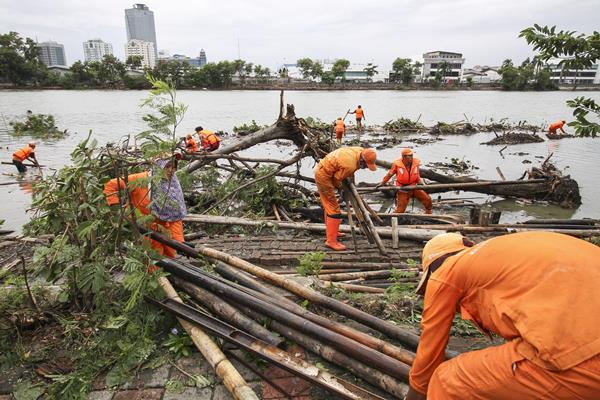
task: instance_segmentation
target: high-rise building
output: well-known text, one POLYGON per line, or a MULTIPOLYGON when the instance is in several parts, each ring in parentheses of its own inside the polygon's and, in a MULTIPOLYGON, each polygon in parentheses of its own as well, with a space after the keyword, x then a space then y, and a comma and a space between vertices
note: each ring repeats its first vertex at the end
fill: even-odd
POLYGON ((84 56, 85 61, 102 61, 102 58, 106 55, 113 55, 113 49, 111 44, 105 42, 100 39, 92 39, 85 42, 83 42, 84 56))
POLYGON ((203 49, 200 50, 199 59, 199 67, 201 67, 207 64, 207 60, 205 50, 203 49))
POLYGON ((133 56, 138 56, 142 57, 142 66, 144 67, 153 68, 156 64, 156 52, 153 43, 146 41, 133 39, 129 40, 125 46, 125 54, 126 58, 133 56))
POLYGON ((63 45, 53 41, 38 43, 37 45, 40 50, 39 57, 42 62, 48 66, 66 66, 66 58, 64 49, 63 45))
POLYGON ((144 4, 133 4, 133 8, 129 9, 125 9, 125 17, 127 36, 127 41, 134 40, 140 40, 153 43, 154 53, 154 57, 157 58, 157 47, 154 17, 153 12, 144 4))

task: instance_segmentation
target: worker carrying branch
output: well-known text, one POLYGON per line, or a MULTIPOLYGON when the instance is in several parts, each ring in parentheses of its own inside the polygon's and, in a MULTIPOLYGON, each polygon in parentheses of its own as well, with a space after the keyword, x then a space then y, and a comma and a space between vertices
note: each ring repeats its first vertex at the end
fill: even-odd
POLYGON ((376 161, 376 151, 370 148, 354 147, 343 147, 328 154, 321 160, 315 168, 315 179, 321 202, 324 209, 324 216, 326 227, 326 245, 334 250, 345 250, 346 246, 338 242, 339 227, 341 223, 342 216, 339 203, 336 197, 336 191, 342 188, 342 181, 347 178, 353 178, 356 170, 368 167, 372 171, 376 170, 375 159, 376 161))
POLYGON ((34 152, 36 147, 36 143, 32 141, 12 154, 12 161, 19 173, 23 174, 27 171, 27 167, 23 163, 23 161, 28 160, 34 163, 35 166, 39 168, 39 164, 37 160, 34 152))
MULTIPOLYGON (((406 148, 401 151, 401 158, 394 161, 392 166, 381 182, 376 187, 386 184, 390 180, 392 176, 396 175, 396 186, 400 187, 410 185, 420 184, 423 185, 425 184, 420 175, 420 160, 414 157, 413 149, 406 148)), ((432 199, 424 190, 411 190, 407 192, 397 191, 397 206, 394 213, 404 213, 411 198, 417 198, 423 205, 426 214, 432 214, 432 199)))
POLYGON ((551 124, 550 124, 549 128, 548 133, 552 135, 558 135, 557 130, 561 130, 562 134, 566 134, 565 130, 563 128, 567 121, 563 120, 559 120, 555 122, 551 124))
POLYGON ((600 248, 588 242, 561 234, 549 232, 523 232, 493 238, 475 245, 456 232, 436 236, 425 245, 422 256, 423 274, 416 293, 425 294, 421 326, 422 332, 415 359, 410 372, 410 390, 406 396, 407 400, 484 399, 599 399, 600 389, 600 299, 597 292, 600 285, 600 248), (504 344, 462 354, 446 362, 445 352, 453 319, 457 311, 463 318, 471 321, 486 334, 494 333, 507 340, 504 344))
POLYGON ((205 129, 201 126, 199 126, 194 129, 199 136, 202 148, 209 153, 218 149, 220 145, 220 138, 212 131, 205 129))

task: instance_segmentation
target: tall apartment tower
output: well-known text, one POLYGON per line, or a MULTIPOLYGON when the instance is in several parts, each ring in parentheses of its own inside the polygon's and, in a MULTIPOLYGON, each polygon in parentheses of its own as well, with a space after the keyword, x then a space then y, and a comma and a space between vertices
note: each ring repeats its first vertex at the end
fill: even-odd
POLYGON ((153 68, 156 64, 156 51, 152 42, 140 40, 133 39, 129 40, 125 46, 125 54, 126 58, 133 56, 138 56, 142 57, 142 66, 144 67, 153 68))
POLYGON ((105 55, 113 55, 113 49, 111 44, 105 42, 100 39, 91 39, 83 42, 84 56, 85 61, 91 62, 92 61, 101 61, 105 55))
POLYGON ((205 50, 203 49, 200 50, 199 59, 199 67, 201 67, 207 64, 207 60, 205 50))
POLYGON ((42 62, 48 66, 67 66, 65 53, 63 45, 53 41, 49 41, 47 42, 42 42, 37 45, 40 50, 39 57, 42 62))
POLYGON ((157 47, 154 17, 154 13, 144 4, 133 4, 133 8, 129 9, 125 9, 125 17, 127 36, 127 41, 134 40, 140 40, 153 43, 155 59, 157 56, 157 47))

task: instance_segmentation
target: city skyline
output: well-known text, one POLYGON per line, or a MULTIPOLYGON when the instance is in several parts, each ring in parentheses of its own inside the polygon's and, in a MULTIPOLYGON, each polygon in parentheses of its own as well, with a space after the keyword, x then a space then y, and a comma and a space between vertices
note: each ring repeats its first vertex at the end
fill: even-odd
MULTIPOLYGON (((597 17, 600 13, 600 3, 592 0, 571 1, 561 0, 537 1, 488 1, 483 8, 479 2, 464 0, 448 4, 441 1, 382 1, 366 7, 360 1, 333 2, 326 7, 312 0, 308 0, 302 8, 291 13, 288 6, 272 1, 248 4, 236 0, 212 5, 207 2, 191 3, 176 0, 169 2, 144 2, 154 13, 157 40, 160 44, 156 51, 165 49, 172 53, 196 57, 201 47, 211 54, 210 61, 238 59, 238 39, 241 59, 271 67, 294 62, 299 58, 345 58, 354 63, 372 63, 388 70, 396 57, 420 58, 423 53, 438 50, 463 53, 468 67, 479 64, 497 65, 508 57, 519 63, 534 52, 518 34, 520 30, 535 23, 591 34, 597 27, 597 17)), ((72 0, 35 3, 28 1, 0 0, 3 11, 0 20, 5 32, 14 31, 42 42, 53 40, 63 44, 69 61, 84 60, 82 42, 97 37, 113 45, 115 55, 124 60, 126 37, 124 10, 132 7, 135 2, 118 0, 79 2, 72 0)))

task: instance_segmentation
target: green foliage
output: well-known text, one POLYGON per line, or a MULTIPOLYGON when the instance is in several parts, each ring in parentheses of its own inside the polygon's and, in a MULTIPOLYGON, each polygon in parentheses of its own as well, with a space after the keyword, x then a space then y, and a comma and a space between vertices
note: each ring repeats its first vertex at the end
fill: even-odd
POLYGON ((163 347, 165 347, 177 358, 185 357, 189 357, 192 353, 193 343, 190 337, 184 332, 179 333, 175 328, 169 335, 163 344, 163 347))
POLYGON ((233 127, 233 131, 236 133, 253 133, 268 126, 269 125, 260 125, 253 119, 249 124, 245 123, 233 127))
POLYGON ((425 128, 423 124, 417 121, 414 121, 410 119, 401 117, 395 120, 391 120, 385 123, 383 127, 386 131, 398 132, 407 131, 416 131, 425 128))
POLYGON ((345 81, 345 73, 348 68, 350 65, 350 61, 346 59, 340 59, 336 60, 332 67, 331 71, 334 77, 334 80, 339 78, 343 81, 345 81))
POLYGON ((600 236, 595 236, 597 237, 592 237, 590 240, 591 243, 595 245, 600 247, 600 236))
POLYGON ((551 73, 549 69, 539 64, 539 58, 532 62, 527 57, 519 67, 515 67, 511 59, 504 60, 502 67, 498 70, 502 76, 501 83, 503 89, 508 91, 515 90, 554 90, 558 89, 557 85, 551 80, 551 73))
POLYGON ((363 70, 366 72, 367 76, 367 81, 372 81, 372 77, 379 72, 377 70, 378 66, 371 64, 373 63, 368 63, 366 67, 363 70))
POLYGON ((305 254, 299 259, 300 263, 297 269, 297 273, 303 276, 315 275, 319 274, 322 268, 322 262, 326 255, 325 253, 321 252, 310 252, 305 254))
POLYGON ((313 128, 322 129, 331 129, 333 126, 333 124, 329 124, 323 121, 319 118, 318 117, 314 118, 309 116, 305 118, 305 123, 306 121, 307 125, 313 128))
POLYGON ((394 73, 394 82, 402 82, 403 84, 407 84, 411 83, 415 74, 415 69, 420 69, 420 63, 416 61, 413 65, 411 58, 399 58, 401 57, 395 59, 392 65, 392 69, 394 73))
POLYGON ((588 115, 590 113, 595 117, 596 121, 600 121, 600 106, 591 98, 579 97, 567 101, 568 106, 574 109, 573 114, 577 120, 568 123, 568 125, 574 128, 577 135, 584 137, 589 137, 587 136, 596 137, 600 132, 600 123, 596 122, 590 121, 588 115))
POLYGON ((56 126, 54 116, 42 114, 33 114, 32 111, 28 110, 23 121, 12 121, 8 123, 12 128, 11 135, 15 137, 29 136, 33 138, 45 140, 54 139, 61 139, 67 136, 67 130, 61 131, 56 126))
POLYGON ((9 33, 0 35, 0 80, 5 80, 16 85, 24 85, 29 84, 38 85, 47 76, 47 67, 38 59, 39 49, 36 42, 30 38, 21 38, 18 33, 10 31, 9 33))

